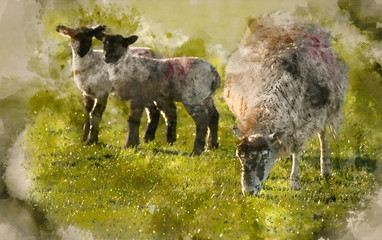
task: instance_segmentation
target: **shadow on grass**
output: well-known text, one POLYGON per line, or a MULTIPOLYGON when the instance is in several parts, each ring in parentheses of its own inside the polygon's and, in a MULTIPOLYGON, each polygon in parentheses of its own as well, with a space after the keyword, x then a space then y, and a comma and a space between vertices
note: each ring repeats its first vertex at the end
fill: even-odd
MULTIPOLYGON (((377 169, 377 165, 378 161, 377 159, 370 158, 370 157, 366 155, 364 156, 357 156, 353 159, 349 158, 336 157, 332 158, 332 168, 335 170, 339 171, 343 171, 344 167, 354 167, 358 170, 364 169, 365 170, 370 173, 374 173, 377 169)), ((318 159, 319 161, 319 156, 318 159)))
POLYGON ((190 154, 188 153, 175 150, 173 150, 153 148, 152 150, 154 154, 160 153, 162 154, 166 154, 174 156, 179 156, 177 155, 186 156, 190 154))
POLYGON ((377 168, 377 159, 373 159, 367 156, 357 156, 354 160, 354 164, 358 170, 359 169, 363 168, 367 171, 370 172, 374 172, 377 168))

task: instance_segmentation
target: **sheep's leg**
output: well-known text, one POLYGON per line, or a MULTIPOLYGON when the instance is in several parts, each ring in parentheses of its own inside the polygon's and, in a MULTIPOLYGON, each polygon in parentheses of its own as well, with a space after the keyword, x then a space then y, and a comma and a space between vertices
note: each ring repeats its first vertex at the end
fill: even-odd
POLYGON ((159 121, 160 116, 160 112, 154 104, 155 103, 151 103, 146 106, 146 107, 148 118, 148 124, 146 132, 144 138, 145 142, 149 142, 154 140, 155 138, 155 134, 159 121))
POLYGON ((292 167, 290 178, 290 187, 295 190, 300 190, 300 177, 299 168, 300 164, 301 154, 299 151, 297 154, 295 153, 292 154, 292 160, 293 158, 292 167))
POLYGON ((88 143, 94 143, 98 142, 99 125, 102 119, 102 116, 107 104, 108 94, 105 94, 105 95, 101 97, 96 99, 94 108, 91 112, 90 127, 90 131, 88 143))
POLYGON ((189 114, 191 115, 195 122, 196 126, 196 135, 195 139, 194 144, 193 154, 198 155, 200 155, 204 150, 205 143, 205 139, 207 134, 208 122, 208 110, 206 106, 202 105, 188 105, 184 104, 185 107, 189 114))
POLYGON ((144 109, 145 108, 140 105, 136 105, 132 103, 130 105, 130 112, 128 122, 128 126, 129 130, 127 138, 125 143, 124 148, 131 147, 133 147, 139 145, 139 128, 141 117, 144 109))
POLYGON ((327 177, 331 175, 331 160, 328 154, 328 143, 327 138, 325 132, 325 130, 324 130, 317 134, 320 142, 321 150, 320 164, 321 170, 321 176, 327 177))
POLYGON ((94 106, 94 102, 95 102, 93 98, 84 94, 83 95, 84 104, 85 110, 85 116, 86 118, 83 127, 83 133, 82 137, 83 141, 87 141, 89 136, 90 126, 90 118, 91 118, 90 114, 94 106))
POLYGON ((167 139, 167 143, 172 144, 176 141, 176 133, 177 119, 177 115, 175 103, 171 101, 158 101, 157 104, 158 108, 164 113, 166 121, 167 129, 167 136, 166 134, 167 139))
POLYGON ((219 115, 212 98, 210 102, 209 101, 209 106, 208 110, 209 110, 208 114, 209 114, 208 139, 207 148, 210 149, 214 149, 218 148, 219 144, 218 143, 218 129, 219 115))

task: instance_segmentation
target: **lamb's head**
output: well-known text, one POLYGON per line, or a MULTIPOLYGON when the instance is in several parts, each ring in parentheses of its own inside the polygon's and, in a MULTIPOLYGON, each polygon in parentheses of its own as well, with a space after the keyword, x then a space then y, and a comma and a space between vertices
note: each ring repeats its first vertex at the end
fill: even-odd
POLYGON ((274 165, 275 161, 278 156, 277 152, 275 151, 273 147, 280 135, 278 134, 274 134, 267 136, 259 134, 254 134, 254 135, 242 137, 237 150, 237 157, 239 158, 242 167, 241 178, 242 191, 244 195, 254 195, 260 192, 262 187, 262 183, 266 180, 270 171, 274 165))
POLYGON ((118 61, 121 57, 127 53, 129 45, 133 44, 139 38, 135 35, 126 38, 120 35, 106 35, 103 42, 104 44, 104 61, 107 63, 114 63, 118 61))
POLYGON ((92 43, 92 38, 95 37, 100 40, 102 41, 102 40, 104 36, 104 31, 106 30, 106 26, 102 25, 100 25, 90 28, 85 27, 81 27, 76 29, 74 29, 61 25, 60 25, 56 27, 56 31, 65 36, 69 36, 71 38, 71 42, 73 50, 73 51, 81 57, 84 57, 89 51, 91 47, 92 43))

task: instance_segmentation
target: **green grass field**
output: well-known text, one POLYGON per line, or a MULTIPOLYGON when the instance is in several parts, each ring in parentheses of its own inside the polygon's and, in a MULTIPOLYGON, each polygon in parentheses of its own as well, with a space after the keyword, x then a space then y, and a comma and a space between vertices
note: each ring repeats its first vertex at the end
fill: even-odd
MULTIPOLYGON (((340 9, 335 1, 320 2, 308 0, 306 6, 295 0, 281 1, 163 1, 168 4, 153 5, 158 1, 132 1, 110 4, 106 1, 71 1, 45 1, 37 16, 40 32, 34 41, 28 41, 28 71, 35 73, 35 82, 25 87, 41 89, 28 101, 28 130, 24 140, 26 155, 25 165, 33 182, 27 199, 42 212, 53 225, 66 227, 71 225, 91 232, 95 239, 317 239, 322 237, 338 240, 345 232, 350 210, 362 210, 382 183, 380 167, 382 152, 382 133, 380 129, 382 121, 382 79, 380 42, 370 33, 353 24, 362 22, 349 19, 352 5, 340 9), (137 34, 140 38, 136 46, 147 46, 166 56, 178 56, 185 55, 202 57, 217 67, 224 83, 224 62, 236 48, 245 31, 247 19, 281 9, 293 11, 308 22, 319 23, 333 32, 333 46, 349 66, 350 86, 344 109, 344 123, 338 137, 330 139, 333 175, 326 180, 319 176, 319 146, 316 138, 312 139, 303 155, 300 169, 302 191, 289 190, 290 159, 286 156, 276 163, 259 195, 255 197, 244 197, 241 192, 240 177, 240 164, 235 155, 237 140, 230 131, 235 119, 224 103, 221 87, 215 96, 215 102, 220 113, 219 149, 206 152, 197 157, 191 156, 195 131, 194 123, 181 104, 177 104, 178 112, 177 142, 172 146, 167 145, 165 138, 166 127, 162 118, 155 139, 152 143, 143 143, 146 118, 141 123, 141 145, 135 149, 123 150, 127 129, 128 104, 111 95, 100 128, 100 144, 88 146, 80 141, 84 116, 80 91, 74 86, 70 62, 70 40, 57 34, 55 27, 60 24, 73 27, 98 23, 107 25, 111 32, 127 35, 137 34)), ((93 44, 99 49, 102 43, 96 39, 93 44)), ((366 18, 364 20, 376 23, 380 19, 366 18)))
MULTIPOLYGON (((349 209, 361 209, 362 205, 379 186, 376 161, 356 161, 345 158, 333 158, 333 176, 327 180, 319 176, 319 159, 318 142, 314 139, 304 154, 301 169, 302 191, 289 190, 290 158, 284 158, 277 162, 260 194, 255 197, 245 197, 241 194, 239 161, 234 157, 237 141, 230 130, 235 119, 224 103, 221 89, 214 97, 221 117, 219 127, 220 148, 214 151, 208 151, 197 157, 190 156, 193 144, 195 128, 192 119, 178 103, 178 140, 172 147, 165 143, 165 123, 161 121, 154 143, 143 143, 136 149, 122 149, 127 129, 127 103, 111 96, 101 125, 100 144, 88 146, 80 142, 81 126, 84 118, 79 91, 70 84, 65 94, 43 90, 31 99, 29 105, 31 122, 25 140, 27 148, 27 167, 33 180, 30 198, 46 215, 49 220, 61 226, 73 225, 81 229, 90 230, 96 239, 301 239, 317 239, 322 236, 339 237, 344 232, 349 209)), ((141 125, 141 141, 145 128, 145 117, 141 125)))

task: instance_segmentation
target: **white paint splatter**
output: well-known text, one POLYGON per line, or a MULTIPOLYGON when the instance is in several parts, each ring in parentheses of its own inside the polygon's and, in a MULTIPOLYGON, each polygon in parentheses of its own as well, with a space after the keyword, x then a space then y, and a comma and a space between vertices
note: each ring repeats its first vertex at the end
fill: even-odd
MULTIPOLYGON (((11 240, 21 240, 22 238, 22 237, 19 231, 13 226, 9 224, 5 223, 1 223, 0 226, 0 236, 4 237, 4 239, 11 240)), ((27 239, 33 240, 37 238, 31 237, 27 239)))
POLYGON ((382 189, 381 189, 375 199, 370 203, 365 211, 361 212, 350 212, 350 214, 355 215, 347 220, 348 224, 348 228, 349 232, 341 240, 351 239, 364 240, 380 240, 382 235, 382 189))
POLYGON ((33 0, 20 1, 2 0, 0 12, 1 13, 0 20, 0 31, 2 34, 0 36, 0 50, 1 54, 0 63, 0 99, 4 98, 13 94, 20 90, 36 76, 35 74, 27 70, 28 62, 29 58, 27 56, 33 52, 29 50, 30 45, 34 43, 38 36, 40 31, 36 31, 38 25, 36 15, 40 9, 40 5, 33 0))
POLYGON ((25 200, 29 187, 31 184, 31 180, 27 176, 27 172, 23 164, 25 158, 24 149, 22 145, 22 140, 26 133, 27 129, 25 129, 17 138, 15 142, 8 152, 9 157, 6 163, 6 171, 4 175, 4 179, 7 185, 8 191, 10 195, 21 200, 25 200))
POLYGON ((146 17, 142 16, 137 31, 134 33, 139 36, 138 42, 137 46, 142 43, 148 46, 152 46, 160 52, 164 53, 169 52, 170 55, 173 53, 168 51, 175 49, 180 46, 188 40, 189 40, 189 37, 183 33, 180 29, 167 29, 159 23, 155 22, 151 20, 146 17))
POLYGON ((71 225, 68 228, 64 229, 65 228, 60 228, 58 231, 59 236, 62 237, 62 240, 94 240, 94 238, 91 232, 79 229, 71 225))

